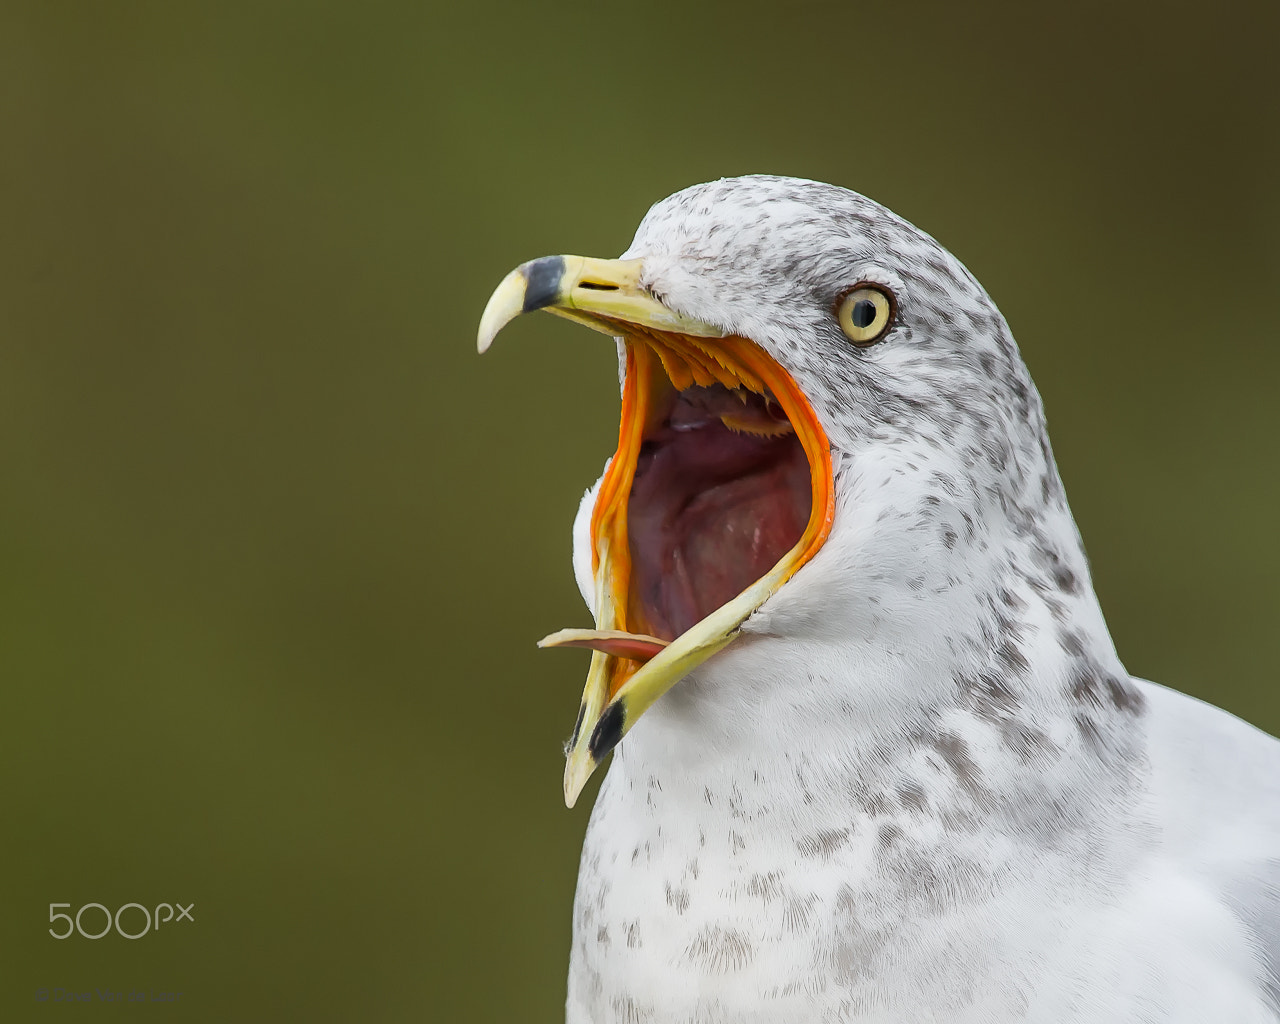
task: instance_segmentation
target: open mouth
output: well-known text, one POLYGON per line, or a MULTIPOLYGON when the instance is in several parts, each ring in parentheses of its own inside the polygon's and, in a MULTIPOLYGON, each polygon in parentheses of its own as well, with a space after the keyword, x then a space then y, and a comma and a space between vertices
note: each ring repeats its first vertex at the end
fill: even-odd
MULTIPOLYGON (((698 359, 695 372, 674 346, 675 338, 630 338, 619 447, 597 501, 591 526, 597 556, 603 546, 615 552, 610 579, 619 616, 610 636, 593 639, 581 632, 573 643, 638 662, 647 661, 672 641, 762 578, 801 540, 813 506, 812 484, 807 455, 782 405, 754 373, 735 374, 730 366, 717 365, 713 376, 698 359)), ((618 666, 609 690, 614 693, 634 671, 634 666, 618 666)), ((686 353, 704 353, 688 338, 679 340, 686 353)))
POLYGON ((761 578, 798 542, 809 519, 812 502, 808 461, 792 426, 774 397, 719 385, 692 387, 664 396, 662 414, 643 433, 628 504, 627 525, 632 581, 629 609, 637 631, 671 641, 761 578))
POLYGON ((516 268, 496 290, 482 318, 478 345, 483 352, 501 327, 520 314, 541 308, 624 340, 626 358, 618 446, 597 492, 590 525, 595 601, 593 629, 564 629, 541 640, 540 646, 590 647, 593 653, 577 721, 569 743, 564 792, 571 806, 590 774, 648 707, 682 678, 736 638, 743 623, 819 551, 829 532, 835 510, 830 445, 809 401, 787 371, 758 344, 672 310, 641 284, 643 262, 548 256, 516 268))
POLYGON ((789 577, 821 544, 829 517, 830 471, 825 439, 806 400, 782 368, 757 346, 743 338, 704 339, 616 324, 616 331, 625 338, 627 354, 618 449, 598 493, 591 526, 597 584, 609 591, 598 610, 596 630, 564 630, 543 640, 545 646, 585 646, 618 661, 608 667, 607 697, 615 696, 640 667, 671 643, 773 576, 789 577))

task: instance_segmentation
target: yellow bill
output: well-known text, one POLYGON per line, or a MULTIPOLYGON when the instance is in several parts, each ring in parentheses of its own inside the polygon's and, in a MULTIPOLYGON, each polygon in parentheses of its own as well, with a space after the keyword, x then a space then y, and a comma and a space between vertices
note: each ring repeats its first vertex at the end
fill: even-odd
POLYGON ((626 362, 618 447, 597 494, 590 525, 596 602, 594 629, 564 629, 544 639, 541 645, 586 647, 593 651, 579 714, 569 743, 564 784, 566 803, 571 807, 593 771, 648 708, 691 671, 735 640, 741 624, 818 551, 829 533, 835 507, 829 442, 807 399, 786 371, 757 344, 668 308, 643 287, 643 261, 554 256, 528 262, 510 273, 493 294, 481 319, 477 347, 484 353, 500 329, 522 313, 543 309, 624 341, 626 362))

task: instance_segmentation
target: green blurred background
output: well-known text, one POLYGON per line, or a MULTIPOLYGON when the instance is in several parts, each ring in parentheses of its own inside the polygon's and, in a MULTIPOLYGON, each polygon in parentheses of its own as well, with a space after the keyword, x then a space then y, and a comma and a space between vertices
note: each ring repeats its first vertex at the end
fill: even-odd
POLYGON ((616 419, 615 355, 595 336, 545 316, 516 325, 485 360, 474 355, 474 325, 492 286, 516 263, 548 252, 620 253, 648 205, 682 186, 722 175, 766 171, 826 179, 870 194, 934 234, 976 272, 1008 316, 1046 399, 1057 452, 1120 651, 1132 670, 1198 694, 1280 732, 1277 333, 1280 222, 1276 5, 1095 3, 1065 5, 679 4, 641 5, 230 3, 14 4, 0 6, 0 791, 5 817, 0 848, 0 1020, 41 1021, 65 1012, 35 1001, 36 989, 183 991, 178 1007, 96 1006, 84 1014, 193 1020, 556 1021, 561 1013, 575 863, 594 788, 572 813, 560 803, 561 741, 572 723, 586 656, 533 649, 542 633, 586 620, 569 571, 569 525, 579 497, 610 451, 616 419), (48 903, 195 902, 194 919, 137 940, 48 937, 48 903))

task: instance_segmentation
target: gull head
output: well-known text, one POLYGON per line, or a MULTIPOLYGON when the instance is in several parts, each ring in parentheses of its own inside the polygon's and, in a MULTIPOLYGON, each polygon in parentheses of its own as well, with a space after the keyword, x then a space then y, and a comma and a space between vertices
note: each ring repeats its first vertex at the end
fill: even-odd
POLYGON ((622 414, 617 449, 579 516, 575 562, 595 626, 552 633, 543 645, 589 647, 593 658, 568 753, 564 792, 571 804, 599 762, 661 697, 674 707, 679 689, 715 704, 722 721, 740 721, 765 688, 818 715, 830 700, 919 708, 993 657, 1026 666, 1009 637, 1075 602, 1106 637, 1047 438, 1041 404, 1006 322, 972 274, 937 242, 879 204, 843 188, 791 178, 752 176, 694 186, 657 203, 644 218, 629 249, 617 261, 553 255, 520 265, 500 284, 481 319, 479 349, 519 314, 543 309, 616 338, 622 366, 622 414), (838 661, 845 667, 838 693, 814 673, 838 661))

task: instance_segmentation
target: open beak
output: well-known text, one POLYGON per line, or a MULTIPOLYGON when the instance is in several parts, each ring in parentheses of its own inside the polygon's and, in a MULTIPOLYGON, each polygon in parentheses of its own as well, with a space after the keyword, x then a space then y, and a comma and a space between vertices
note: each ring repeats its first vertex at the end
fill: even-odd
MULTIPOLYGON (((485 352, 500 329, 522 313, 540 309, 580 322, 625 343, 626 363, 618 447, 599 489, 591 520, 595 590, 595 629, 565 629, 544 639, 539 646, 580 646, 594 650, 579 713, 568 748, 564 786, 566 803, 571 807, 593 771, 639 718, 667 690, 738 636, 740 625, 818 551, 829 533, 835 505, 829 442, 807 399, 786 371, 756 343, 670 309, 642 286, 643 261, 554 256, 528 262, 510 273, 497 288, 483 313, 478 336, 478 351, 485 352), (633 505, 640 500, 637 466, 650 473, 641 445, 654 449, 665 436, 679 441, 707 421, 730 451, 756 442, 767 453, 789 442, 807 469, 807 491, 790 501, 800 517, 791 534, 775 530, 789 545, 774 564, 733 596, 679 631, 656 610, 654 574, 640 563, 647 548, 628 533, 629 516, 645 520, 646 537, 655 516, 633 505)), ((749 509, 734 521, 738 532, 752 514, 749 509)))

